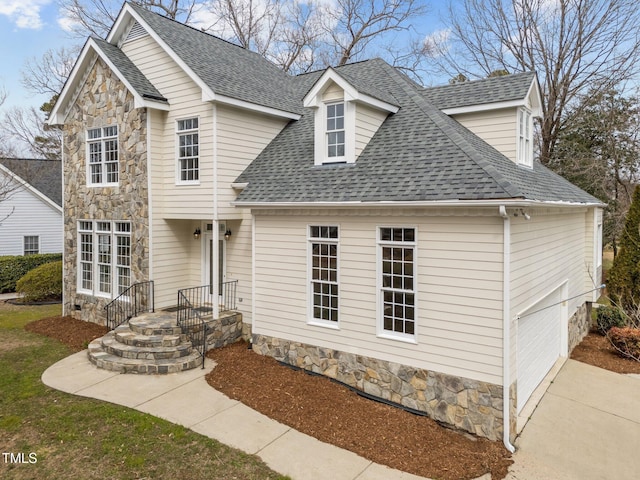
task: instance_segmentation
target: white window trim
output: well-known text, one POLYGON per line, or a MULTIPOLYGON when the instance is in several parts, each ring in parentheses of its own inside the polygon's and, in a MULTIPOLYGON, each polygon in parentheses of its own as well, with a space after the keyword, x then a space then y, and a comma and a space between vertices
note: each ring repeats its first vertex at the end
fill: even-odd
POLYGON ((100 127, 85 128, 85 139, 86 179, 86 185, 89 187, 106 187, 119 186, 120 178, 120 167, 121 157, 119 136, 120 134, 120 128, 116 125, 104 125, 100 127), (114 127, 118 130, 115 138, 118 156, 118 169, 117 171, 118 181, 114 182, 106 182, 107 175, 105 157, 105 140, 111 140, 115 137, 104 137, 104 128, 114 127), (100 142, 101 146, 101 156, 102 182, 95 183, 92 181, 90 157, 90 144, 100 142), (102 136, 98 139, 90 139, 88 131, 100 128, 102 136))
POLYGON ((533 168, 533 152, 534 148, 533 141, 533 115, 530 109, 523 107, 517 109, 516 134, 516 158, 517 164, 529 168, 533 168), (520 127, 523 115, 526 122, 524 135, 521 131, 521 127, 520 127))
POLYGON ((314 120, 315 124, 314 151, 315 165, 319 165, 341 163, 355 163, 356 114, 355 116, 356 107, 355 102, 344 100, 334 100, 322 102, 316 110, 314 120), (340 157, 329 157, 327 145, 327 105, 343 103, 344 107, 345 155, 340 157))
POLYGON ((306 226, 307 246, 307 325, 323 327, 338 330, 340 329, 341 316, 340 259, 340 234, 341 228, 340 224, 317 222, 306 226), (312 243, 328 243, 336 245, 336 283, 338 287, 338 320, 334 321, 315 318, 313 314, 314 304, 313 305, 314 294, 312 286, 313 282, 312 247, 312 243), (336 227, 338 230, 338 239, 312 237, 310 231, 312 226, 327 227, 336 227))
POLYGON ((177 118, 174 120, 175 140, 174 138, 175 150, 175 185, 200 185, 200 180, 202 171, 201 140, 201 119, 199 115, 192 115, 194 116, 189 116, 177 118), (180 134, 191 134, 196 132, 198 135, 198 180, 181 180, 181 169, 179 153, 180 146, 179 143, 180 134), (198 123, 198 128, 187 130, 178 130, 178 123, 185 120, 189 120, 191 119, 197 119, 198 123))
POLYGON ((132 259, 131 257, 133 249, 131 222, 127 221, 91 220, 79 220, 76 225, 77 241, 76 261, 77 267, 76 289, 77 293, 102 298, 113 299, 120 295, 119 293, 117 251, 117 237, 126 236, 130 237, 129 248, 129 283, 132 284, 132 259), (111 292, 108 293, 100 291, 100 285, 98 239, 98 234, 106 234, 106 231, 98 231, 97 226, 99 222, 111 224, 109 232, 111 244, 110 262, 111 272, 111 292), (92 258, 91 262, 92 268, 91 289, 87 289, 83 287, 82 265, 81 255, 82 251, 81 238, 81 234, 90 234, 92 241, 92 258), (116 230, 116 224, 129 224, 129 232, 121 232, 116 230), (80 222, 91 223, 91 230, 80 230, 80 222))
POLYGON ((38 251, 34 253, 29 253, 29 255, 36 254, 40 254, 41 252, 41 243, 40 236, 38 235, 23 235, 23 255, 27 255, 25 247, 25 242, 26 238, 36 238, 37 240, 38 251))
POLYGON ((377 336, 379 338, 393 340, 413 344, 418 344, 419 324, 419 311, 418 307, 419 303, 418 286, 418 267, 417 263, 418 251, 418 227, 415 225, 376 225, 376 300, 377 336), (414 280, 413 284, 414 306, 414 334, 407 334, 390 331, 384 329, 384 314, 382 288, 382 246, 412 246, 414 250, 413 259, 413 264, 414 280), (414 229, 414 242, 406 242, 381 241, 380 234, 382 228, 393 228, 414 229))

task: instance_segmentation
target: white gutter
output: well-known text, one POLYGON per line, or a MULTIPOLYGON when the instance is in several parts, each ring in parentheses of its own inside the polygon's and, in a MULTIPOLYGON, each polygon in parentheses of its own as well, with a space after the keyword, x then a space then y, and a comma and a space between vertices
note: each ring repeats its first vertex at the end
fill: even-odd
POLYGON ((246 208, 298 208, 321 207, 342 208, 365 207, 446 207, 451 206, 462 207, 466 206, 473 207, 501 207, 505 206, 514 207, 565 207, 586 208, 594 206, 603 206, 606 204, 600 203, 582 203, 555 201, 511 200, 500 199, 498 200, 453 200, 431 201, 370 201, 316 202, 249 202, 237 201, 231 202, 231 206, 246 208))
POLYGON ((511 453, 515 452, 515 448, 510 441, 510 334, 510 239, 510 218, 506 211, 506 205, 499 205, 499 214, 504 219, 503 228, 503 444, 511 453))

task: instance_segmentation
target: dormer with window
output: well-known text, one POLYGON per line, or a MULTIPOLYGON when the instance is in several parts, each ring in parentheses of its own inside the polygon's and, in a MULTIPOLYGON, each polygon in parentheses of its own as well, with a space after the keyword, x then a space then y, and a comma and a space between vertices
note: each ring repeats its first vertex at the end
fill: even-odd
POLYGON ((316 83, 304 99, 304 107, 315 109, 314 120, 314 161, 315 165, 342 163, 354 163, 362 150, 389 114, 398 112, 398 107, 358 90, 343 78, 334 70, 329 68, 316 83))

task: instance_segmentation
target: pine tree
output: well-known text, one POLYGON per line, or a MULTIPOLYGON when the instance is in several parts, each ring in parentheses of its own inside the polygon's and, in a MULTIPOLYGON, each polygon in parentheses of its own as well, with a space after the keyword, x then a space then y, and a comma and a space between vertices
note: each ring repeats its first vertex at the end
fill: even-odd
POLYGON ((607 285, 610 296, 613 302, 621 307, 632 319, 636 320, 640 309, 640 189, 640 185, 634 191, 632 203, 627 214, 625 225, 620 241, 620 250, 608 275, 607 285))

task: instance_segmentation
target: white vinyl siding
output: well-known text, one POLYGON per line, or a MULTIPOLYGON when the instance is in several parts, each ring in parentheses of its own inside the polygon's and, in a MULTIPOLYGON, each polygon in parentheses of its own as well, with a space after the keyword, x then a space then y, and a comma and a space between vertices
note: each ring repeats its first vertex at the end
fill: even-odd
POLYGON ((388 113, 377 110, 362 104, 356 104, 355 151, 356 160, 368 143, 387 117, 388 113))
MULTIPOLYGON (((529 209, 530 220, 526 220, 522 216, 512 217, 511 232, 511 318, 545 297, 550 289, 567 282, 567 298, 571 298, 566 305, 569 319, 588 297, 579 295, 585 291, 585 278, 588 266, 585 256, 585 217, 586 209, 571 209, 564 212, 557 210, 529 209)), ((517 360, 517 322, 513 322, 511 332, 511 364, 514 368, 511 373, 511 378, 517 378, 515 367, 517 360)))
POLYGON ((224 105, 216 105, 216 129, 217 171, 218 213, 221 219, 239 218, 239 209, 231 205, 239 192, 232 190, 231 185, 244 170, 286 125, 287 121, 224 105))
POLYGON ((509 108, 507 109, 501 109, 454 115, 453 118, 514 162, 517 162, 517 147, 516 143, 517 121, 517 108, 509 108))
POLYGON ((213 116, 213 106, 208 102, 202 102, 202 91, 176 63, 162 49, 151 36, 146 36, 124 43, 121 49, 134 63, 168 101, 171 106, 170 112, 152 113, 153 124, 151 142, 153 154, 152 165, 160 164, 161 168, 154 170, 152 198, 154 213, 165 219, 174 219, 213 218, 213 139, 214 135, 213 116), (176 184, 176 163, 177 159, 176 132, 177 120, 198 117, 199 139, 199 183, 190 185, 176 184))
POLYGON ((493 209, 492 216, 445 216, 447 211, 416 210, 395 210, 393 215, 384 211, 339 211, 321 213, 289 211, 285 216, 274 212, 258 212, 256 216, 256 279, 254 333, 303 342, 459 376, 500 384, 502 376, 502 221, 493 209), (376 263, 378 255, 377 226, 404 224, 416 229, 416 238, 420 239, 417 249, 416 298, 419 315, 415 343, 399 342, 378 336, 376 263), (340 217, 340 330, 327 330, 307 323, 307 225, 333 225, 340 217))

